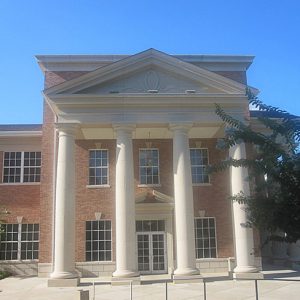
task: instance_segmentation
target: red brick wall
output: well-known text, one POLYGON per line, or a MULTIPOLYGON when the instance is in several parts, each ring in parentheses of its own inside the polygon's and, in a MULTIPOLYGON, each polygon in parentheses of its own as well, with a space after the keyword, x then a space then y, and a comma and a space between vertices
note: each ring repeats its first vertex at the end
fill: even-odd
MULTIPOLYGON (((23 216, 23 223, 40 223, 39 204, 40 184, 5 184, 0 186, 0 206, 6 209, 9 213, 9 215, 3 217, 1 216, 4 221, 8 223, 17 223, 17 216, 23 216)), ((0 152, 0 179, 2 183, 3 161, 3 152, 0 152)))
POLYGON ((40 250, 39 261, 43 263, 46 262, 51 262, 52 256, 52 241, 53 219, 53 172, 54 150, 54 117, 53 113, 50 108, 46 102, 44 102, 44 119, 43 126, 42 149, 42 170, 41 174, 40 213, 41 218, 40 231, 40 250))
MULTIPOLYGON (((95 220, 95 212, 101 212, 102 214, 101 219, 108 219, 112 220, 112 231, 113 241, 115 240, 115 183, 116 145, 115 140, 101 140, 101 149, 108 149, 109 161, 109 181, 110 187, 106 188, 88 188, 89 170, 88 168, 89 164, 89 149, 95 149, 96 147, 95 142, 100 142, 100 141, 90 140, 77 140, 76 143, 76 261, 85 261, 85 221, 95 220)), ((113 260, 115 260, 115 246, 113 242, 113 260)))
POLYGON ((89 73, 84 71, 68 72, 63 71, 57 72, 59 71, 54 72, 49 71, 45 72, 45 87, 46 89, 59 84, 65 81, 73 79, 82 75, 87 73, 89 73))
MULTIPOLYGON (((230 182, 229 171, 221 172, 210 175, 210 181, 211 185, 195 186, 193 187, 194 203, 195 216, 199 216, 198 210, 205 210, 205 216, 210 217, 216 217, 216 223, 217 238, 218 258, 234 256, 233 232, 232 225, 231 203, 228 197, 230 194, 230 182)), ((208 148, 209 156, 209 163, 213 164, 225 158, 227 154, 216 149, 216 139, 200 139, 202 140, 190 139, 190 147, 196 147, 195 141, 201 141, 201 148, 208 148)))
MULTIPOLYGON (((114 215, 115 207, 115 150, 116 144, 115 140, 77 140, 76 143, 76 261, 85 261, 85 221, 91 220, 95 220, 95 212, 102 212, 102 218, 112 220, 113 236, 113 240, 115 240, 115 219, 114 215), (101 148, 109 150, 109 188, 87 188, 88 180, 89 149, 95 149, 96 142, 101 142, 101 148)), ((211 185, 206 186, 194 187, 194 196, 195 216, 198 216, 198 209, 206 209, 206 216, 216 217, 218 246, 218 256, 223 257, 234 256, 231 214, 231 204, 228 199, 229 193, 229 176, 228 172, 213 174, 211 177, 211 185)), ((173 176, 172 139, 152 140, 151 148, 158 148, 160 161, 160 180, 161 186, 152 188, 138 187, 139 181, 139 148, 146 148, 145 140, 140 139, 138 140, 133 140, 134 168, 135 188, 137 194, 155 189, 170 196, 174 196, 173 185, 173 176)), ((211 140, 201 140, 202 146, 209 148, 210 162, 213 163, 222 158, 224 158, 224 154, 215 149, 216 139, 211 140)), ((190 146, 195 147, 195 140, 190 140, 190 146)), ((113 259, 115 259, 115 246, 113 243, 113 259)))

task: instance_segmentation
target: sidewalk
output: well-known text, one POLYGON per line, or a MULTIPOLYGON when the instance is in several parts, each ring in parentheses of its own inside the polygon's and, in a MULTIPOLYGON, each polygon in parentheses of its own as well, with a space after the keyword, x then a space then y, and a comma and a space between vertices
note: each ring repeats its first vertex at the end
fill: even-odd
MULTIPOLYGON (((90 299, 93 299, 93 291, 92 280, 99 281, 98 277, 94 279, 88 278, 82 280, 81 286, 74 288, 47 288, 47 279, 34 277, 10 277, 0 281, 0 300, 38 300, 61 300, 75 300, 79 289, 90 290, 90 299)), ((300 272, 289 270, 274 270, 264 271, 266 280, 258 281, 259 300, 282 300, 288 298, 287 300, 300 300, 300 272), (299 280, 297 282, 287 280, 299 280)), ((225 277, 212 277, 212 274, 204 274, 206 279, 207 300, 255 300, 255 285, 254 281, 232 281, 225 277)), ((178 284, 168 283, 168 299, 173 300, 181 300, 204 299, 203 292, 204 284, 200 283, 178 284)), ((134 285, 132 293, 134 300, 156 300, 165 299, 166 289, 165 283, 150 283, 154 281, 150 281, 142 285, 134 285)), ((113 286, 106 284, 95 283, 95 300, 109 300, 113 299, 120 300, 128 300, 130 295, 130 290, 129 286, 113 286)))

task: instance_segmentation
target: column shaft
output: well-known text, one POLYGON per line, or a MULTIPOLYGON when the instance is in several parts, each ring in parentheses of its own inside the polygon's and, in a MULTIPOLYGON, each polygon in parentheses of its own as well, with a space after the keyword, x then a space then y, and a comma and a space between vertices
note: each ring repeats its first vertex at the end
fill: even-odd
POLYGON ((75 278, 78 276, 75 270, 75 156, 74 152, 75 130, 75 126, 71 124, 58 125, 59 134, 57 168, 56 185, 55 227, 55 233, 54 268, 51 278, 75 278))
POLYGON ((196 267, 195 251, 194 220, 193 195, 192 185, 191 170, 190 155, 188 133, 189 126, 180 126, 172 125, 171 128, 173 131, 173 156, 174 188, 175 210, 176 233, 177 261, 177 268, 174 273, 176 275, 190 275, 199 274, 199 271, 196 267))
MULTIPOLYGON (((235 273, 241 273, 256 272, 258 271, 256 267, 254 267, 254 251, 253 230, 247 226, 247 215, 246 208, 247 208, 245 204, 239 204, 236 200, 233 204, 233 213, 234 223, 235 239, 236 261, 237 266, 234 270, 235 273)), ((250 196, 250 190, 248 178, 248 170, 243 167, 231 167, 231 191, 233 196, 241 192, 243 192, 246 196, 250 196)), ((246 158, 246 153, 245 144, 241 143, 243 144, 238 144, 230 148, 230 156, 234 159, 239 159, 246 158)))
POLYGON ((135 222, 135 200, 134 185, 133 162, 132 137, 133 126, 116 126, 115 129, 117 141, 116 158, 116 270, 113 274, 114 277, 131 277, 138 276, 136 259, 137 253, 136 249, 135 222))

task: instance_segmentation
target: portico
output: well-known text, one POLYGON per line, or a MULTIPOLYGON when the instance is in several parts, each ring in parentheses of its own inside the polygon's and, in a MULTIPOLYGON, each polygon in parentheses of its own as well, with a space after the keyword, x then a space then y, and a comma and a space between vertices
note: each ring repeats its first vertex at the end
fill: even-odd
MULTIPOLYGON (((113 280, 139 277, 140 273, 160 271, 173 274, 173 279, 201 275, 196 263, 203 257, 196 257, 195 246, 195 220, 201 216, 195 207, 206 207, 204 218, 202 232, 197 238, 198 252, 204 257, 217 258, 216 233, 215 214, 221 214, 216 209, 219 203, 212 205, 214 193, 222 200, 222 205, 227 207, 225 187, 218 188, 217 184, 206 181, 196 185, 191 176, 203 176, 208 157, 202 157, 195 169, 202 174, 192 174, 190 149, 195 148, 197 155, 208 153, 208 144, 224 135, 224 126, 215 113, 214 103, 218 103, 234 116, 243 119, 248 106, 245 94, 245 85, 215 73, 151 49, 136 55, 128 57, 47 89, 44 93, 46 101, 56 115, 56 125, 58 136, 56 174, 54 261, 52 279, 71 279, 80 276, 75 272, 76 246, 76 214, 80 215, 79 206, 87 210, 82 201, 90 201, 86 195, 99 194, 98 208, 94 210, 95 220, 90 212, 80 218, 82 222, 98 222, 97 233, 85 247, 86 253, 88 245, 96 245, 110 257, 114 268, 111 273, 113 280), (104 184, 76 186, 73 176, 77 176, 86 165, 81 166, 73 149, 86 154, 92 151, 95 157, 84 158, 90 165, 89 176, 106 178, 104 184), (136 229, 140 221, 157 222, 162 221, 161 230, 136 229), (145 159, 147 164, 141 165, 142 158, 138 156, 139 151, 157 156, 145 159), (101 229, 102 221, 111 224, 110 228, 101 229), (91 144, 87 150, 77 144, 91 144), (141 182, 141 176, 147 176, 146 183, 141 182), (114 210, 105 209, 108 202, 114 210), (159 158, 160 153, 165 153, 163 158, 159 158), (114 201, 105 200, 112 196, 114 201), (143 246, 139 246, 138 241, 143 242, 143 246), (145 269, 140 267, 143 261, 145 269), (141 175, 142 170, 147 175, 141 175), (105 234, 103 240, 100 234, 105 234)), ((234 204, 232 209, 235 234, 236 273, 256 273, 253 256, 253 237, 250 229, 244 230, 240 223, 247 221, 243 208, 234 204)), ((233 193, 241 190, 247 192, 245 185, 245 171, 238 168, 231 172, 230 178, 221 178, 231 184, 233 193)), ((230 239, 219 243, 225 254, 230 253, 230 239)), ((228 227, 231 221, 230 215, 224 220, 218 216, 217 223, 221 220, 228 227)), ((232 151, 231 155, 236 156, 239 152, 232 151)))

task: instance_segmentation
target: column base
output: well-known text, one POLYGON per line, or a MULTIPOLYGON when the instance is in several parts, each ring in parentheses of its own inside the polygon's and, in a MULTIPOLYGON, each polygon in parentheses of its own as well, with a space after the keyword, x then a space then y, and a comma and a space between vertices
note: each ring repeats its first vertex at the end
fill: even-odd
POLYGON ((252 266, 238 266, 234 268, 233 272, 236 273, 257 273, 259 271, 256 267, 252 266))
POLYGON ((248 280, 246 279, 250 280, 259 279, 264 279, 264 274, 260 272, 245 273, 241 273, 235 272, 232 274, 232 278, 238 280, 248 280))
POLYGON ((48 287, 77 287, 79 285, 80 281, 80 279, 78 278, 71 278, 67 279, 59 278, 61 279, 55 278, 51 278, 49 279, 48 280, 48 287))
POLYGON ((122 279, 127 278, 136 277, 140 276, 139 272, 135 271, 125 270, 119 271, 117 270, 112 274, 113 278, 124 278, 122 279))
POLYGON ((177 268, 174 272, 174 275, 185 276, 199 275, 200 273, 200 271, 196 268, 180 268, 182 269, 177 268))
POLYGON ((51 273, 50 276, 51 279, 71 279, 78 278, 78 272, 77 274, 74 270, 74 272, 57 272, 55 271, 51 273))

